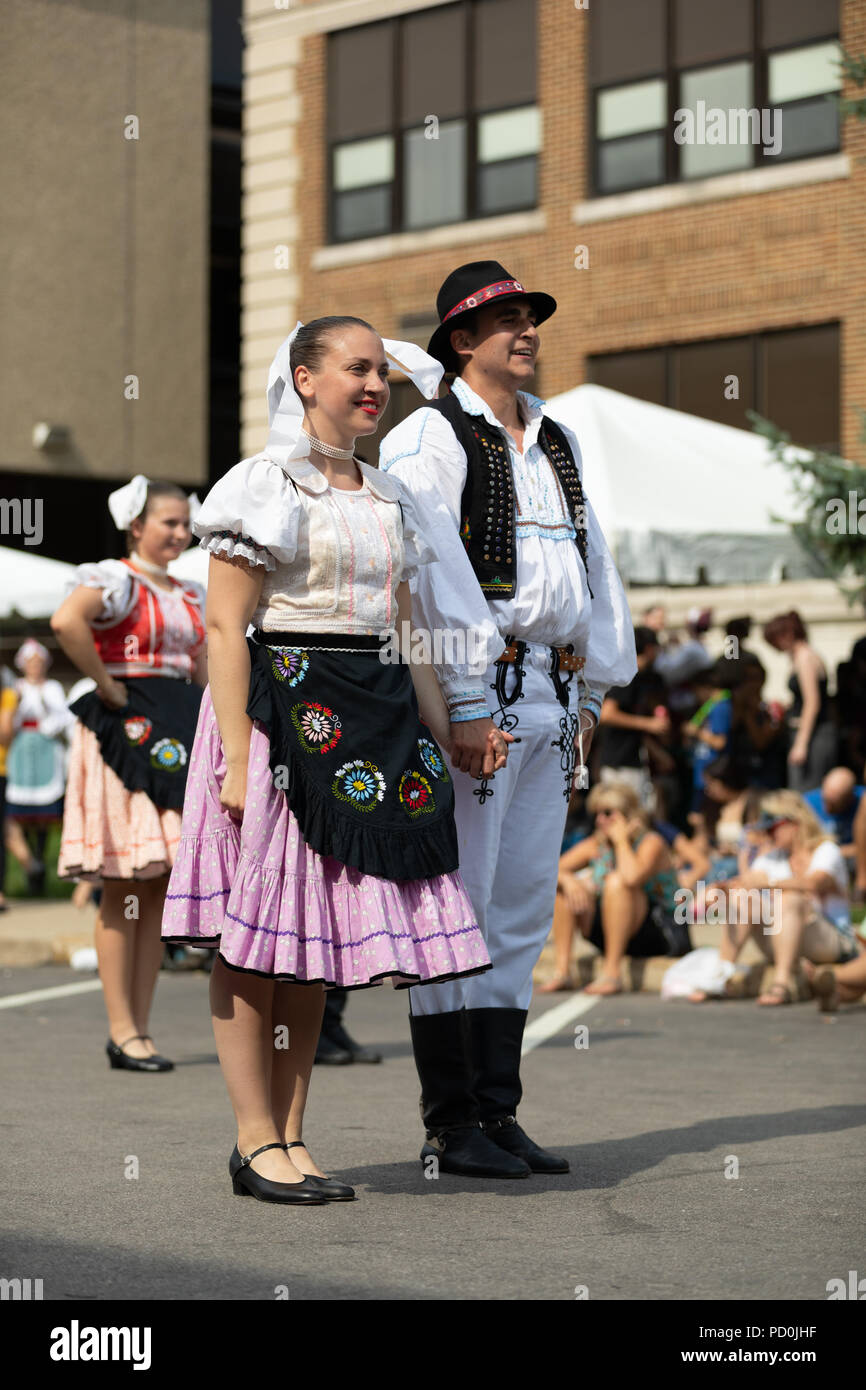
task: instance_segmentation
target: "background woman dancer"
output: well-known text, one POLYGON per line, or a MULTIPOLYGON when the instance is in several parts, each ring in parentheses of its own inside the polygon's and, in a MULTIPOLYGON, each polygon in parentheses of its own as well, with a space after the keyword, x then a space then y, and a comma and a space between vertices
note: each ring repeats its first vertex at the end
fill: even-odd
POLYGON ((110 1032, 106 1049, 112 1069, 168 1071, 174 1064, 159 1055, 146 1029, 163 950, 160 929, 164 896, 179 837, 188 759, 206 675, 201 585, 171 579, 166 566, 189 545, 189 500, 178 486, 138 476, 108 498, 115 525, 127 532, 128 558, 79 565, 77 586, 53 616, 51 625, 65 653, 97 687, 71 705, 78 720, 73 734, 58 876, 104 883, 96 930, 96 946, 110 1032))

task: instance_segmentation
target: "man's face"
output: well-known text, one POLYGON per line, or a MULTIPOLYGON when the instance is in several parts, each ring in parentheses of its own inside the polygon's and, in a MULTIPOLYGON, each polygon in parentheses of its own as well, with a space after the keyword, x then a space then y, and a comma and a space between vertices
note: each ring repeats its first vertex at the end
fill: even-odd
POLYGON ((534 376, 540 341, 535 323, 536 315, 528 299, 517 297, 497 300, 483 306, 478 310, 476 332, 457 328, 452 335, 452 345, 460 356, 460 349, 471 349, 471 359, 461 356, 464 363, 470 360, 481 373, 519 389, 534 376))

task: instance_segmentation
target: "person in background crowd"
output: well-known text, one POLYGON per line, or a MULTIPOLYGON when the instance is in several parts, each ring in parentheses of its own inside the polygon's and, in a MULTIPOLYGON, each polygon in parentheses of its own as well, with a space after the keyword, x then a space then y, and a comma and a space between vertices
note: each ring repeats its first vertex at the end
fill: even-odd
POLYGON ((772 712, 762 698, 762 689, 767 674, 759 659, 741 656, 737 662, 730 663, 736 674, 731 690, 732 712, 730 751, 735 761, 748 769, 749 785, 771 790, 779 787, 785 783, 786 746, 784 725, 774 719, 772 712))
POLYGON ((806 968, 815 995, 818 999, 819 1009, 823 1012, 835 1012, 840 1003, 856 1003, 866 994, 866 949, 861 948, 860 954, 855 958, 841 965, 825 967, 821 969, 806 968))
POLYGON ((857 782, 853 772, 844 767, 837 767, 828 772, 820 786, 803 793, 804 799, 814 812, 823 828, 837 840, 854 878, 857 897, 862 896, 866 889, 866 808, 865 787, 857 782))
MULTIPOLYGON (((575 932, 579 931, 603 951, 604 947, 603 928, 595 921, 608 864, 610 841, 605 832, 605 818, 610 810, 620 811, 627 816, 635 816, 642 811, 638 794, 626 783, 609 782, 595 787, 587 799, 587 809, 594 814, 595 828, 590 834, 561 854, 553 921, 554 973, 548 981, 536 989, 539 994, 560 992, 577 988, 571 976, 571 956, 575 932)), ((695 841, 665 822, 653 819, 648 825, 652 835, 644 854, 661 849, 657 842, 661 838, 670 853, 676 877, 676 885, 688 886, 705 876, 709 868, 709 860, 695 841)), ((656 930, 657 916, 651 912, 653 920, 644 932, 637 931, 628 950, 628 955, 669 954, 670 941, 656 930)), ((643 884, 643 891, 660 902, 665 911, 670 910, 672 884, 667 875, 660 880, 663 893, 652 877, 643 884)))
POLYGON ((866 760, 866 636, 854 643, 849 661, 839 663, 837 670, 837 690, 836 701, 840 730, 839 762, 857 771, 861 770, 866 760))
POLYGON ((752 625, 752 619, 746 616, 732 618, 727 622, 725 630, 725 655, 727 659, 735 660, 745 663, 759 663, 759 659, 756 654, 745 648, 743 644, 750 636, 752 625), (733 651, 728 651, 729 643, 727 639, 734 639, 736 646, 733 651))
POLYGON ((626 786, 596 785, 588 799, 588 807, 596 816, 596 833, 601 843, 600 853, 591 863, 596 905, 588 928, 585 914, 577 923, 586 937, 604 955, 602 974, 585 988, 585 993, 607 996, 622 992, 621 968, 624 957, 639 958, 684 954, 691 949, 687 927, 675 921, 679 885, 673 857, 664 837, 650 827, 650 817, 626 786))
POLYGON ((815 786, 836 763, 837 735, 827 691, 828 677, 822 660, 809 644, 806 628, 799 614, 793 610, 770 620, 764 627, 764 638, 774 648, 789 655, 793 670, 788 682, 793 698, 788 715, 788 724, 793 733, 788 753, 788 783, 792 790, 802 791, 815 786))
POLYGON ((7 765, 7 753, 13 737, 14 715, 19 699, 12 675, 4 666, 0 671, 0 912, 8 910, 4 892, 6 865, 6 849, 5 816, 7 765))
POLYGON ((705 765, 704 771, 704 800, 702 808, 703 836, 709 858, 709 870, 704 880, 709 883, 716 883, 736 876, 739 869, 739 854, 742 847, 746 808, 749 797, 749 784, 748 769, 737 763, 730 754, 723 754, 705 765))
POLYGON ((704 638, 712 623, 712 610, 692 608, 688 613, 685 626, 685 640, 677 642, 670 641, 663 652, 658 653, 655 662, 656 673, 661 676, 671 691, 673 697, 671 707, 679 710, 687 708, 688 691, 679 690, 693 680, 697 674, 713 665, 713 658, 705 647, 704 638))
POLYGON ((654 668, 659 651, 657 635, 649 627, 639 626, 634 630, 638 672, 627 687, 610 689, 603 703, 600 720, 600 775, 602 782, 627 783, 636 791, 642 804, 651 808, 656 803, 650 768, 652 751, 648 740, 667 737, 671 727, 665 704, 666 687, 654 668))
POLYGON ((758 856, 747 871, 725 885, 726 921, 720 952, 721 960, 734 961, 750 935, 764 955, 775 964, 775 981, 758 999, 758 1005, 773 1007, 791 1003, 795 997, 797 967, 801 956, 815 964, 844 964, 857 958, 861 950, 850 917, 847 868, 837 844, 825 834, 813 812, 797 792, 785 789, 763 797, 758 828, 771 837, 771 850, 758 856), (731 896, 736 889, 774 889, 773 894, 763 894, 759 913, 751 901, 743 911, 742 900, 731 896))
POLYGON ((644 612, 641 624, 654 632, 659 640, 660 648, 664 645, 663 641, 666 627, 666 609, 660 605, 654 605, 647 608, 644 612))
POLYGON ((13 718, 14 737, 7 756, 6 827, 7 847, 27 873, 29 893, 39 897, 44 890, 46 872, 45 849, 49 830, 63 815, 67 755, 66 736, 74 722, 61 683, 45 678, 52 657, 43 644, 31 638, 26 640, 16 653, 15 664, 23 674, 17 681, 18 702, 13 718), (32 845, 28 840, 27 831, 33 834, 32 845))
POLYGON ((733 714, 731 687, 738 679, 735 663, 721 658, 712 668, 695 676, 694 685, 697 697, 701 703, 689 722, 683 726, 683 736, 691 741, 693 777, 692 812, 700 812, 703 806, 705 769, 710 762, 730 749, 733 714))
POLYGON ((110 1031, 106 1051, 111 1069, 165 1073, 174 1064, 160 1055, 146 1029, 163 952, 160 925, 168 875, 178 849, 189 755, 207 674, 201 586, 170 577, 166 566, 186 548, 190 540, 189 499, 177 485, 137 476, 109 496, 109 509, 117 528, 126 533, 127 558, 78 565, 73 589, 50 621, 64 652, 95 687, 74 702, 75 725, 58 869, 59 876, 103 885, 94 938, 110 1031))

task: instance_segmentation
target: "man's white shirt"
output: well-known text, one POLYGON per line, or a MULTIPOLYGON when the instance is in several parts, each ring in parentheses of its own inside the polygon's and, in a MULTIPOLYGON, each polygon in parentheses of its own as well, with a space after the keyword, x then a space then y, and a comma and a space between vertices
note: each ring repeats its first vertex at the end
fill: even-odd
MULTIPOLYGON (((557 475, 537 441, 544 402, 528 392, 517 392, 525 428, 522 452, 480 396, 458 377, 451 387, 461 406, 501 430, 509 446, 515 499, 515 589, 512 597, 488 598, 483 594, 459 534, 462 496, 467 474, 466 454, 446 418, 430 407, 420 408, 390 431, 380 445, 380 468, 393 472, 416 502, 422 525, 438 556, 436 562, 421 567, 412 586, 414 623, 432 632, 474 631, 476 666, 457 660, 438 664, 437 671, 453 720, 465 720, 490 714, 479 671, 500 656, 506 635, 541 646, 574 646, 575 653, 586 656, 583 678, 589 694, 582 703, 597 716, 608 687, 628 685, 637 672, 633 628, 624 589, 590 503, 585 499, 589 580, 575 541, 575 531, 557 475)), ((579 471, 582 458, 577 437, 561 423, 579 471)))

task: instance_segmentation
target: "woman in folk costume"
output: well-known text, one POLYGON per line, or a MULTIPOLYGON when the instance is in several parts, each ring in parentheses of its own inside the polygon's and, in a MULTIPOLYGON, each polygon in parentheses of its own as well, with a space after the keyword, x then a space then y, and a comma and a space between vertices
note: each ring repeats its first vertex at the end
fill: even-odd
POLYGON ((166 568, 190 543, 190 502, 179 486, 139 476, 109 496, 109 507, 117 528, 127 533, 128 558, 78 565, 76 586, 54 615, 51 624, 65 653, 96 686, 71 704, 78 721, 73 736, 58 873, 63 877, 103 883, 103 894, 96 926, 96 945, 110 1031, 107 1049, 111 1068, 142 1071, 169 1071, 174 1064, 158 1054, 146 1028, 163 951, 160 930, 164 896, 179 840, 189 756, 206 676, 202 586, 170 577, 166 568))
POLYGON ((27 875, 30 892, 37 895, 42 893, 46 870, 44 859, 46 840, 51 824, 62 818, 66 773, 66 736, 73 722, 61 683, 45 677, 52 658, 45 645, 29 637, 15 654, 15 665, 22 673, 15 686, 18 698, 12 721, 13 737, 8 755, 6 801, 6 832, 10 851, 21 864, 27 875), (28 842, 27 831, 34 832, 33 846, 28 842))
MULTIPOLYGON (((433 558, 414 509, 400 486, 354 456, 355 437, 374 433, 389 398, 388 361, 407 373, 428 397, 435 394, 442 368, 414 345, 384 341, 360 318, 330 317, 299 325, 280 348, 268 375, 269 437, 263 452, 234 466, 209 492, 193 529, 211 554, 207 608, 209 686, 203 701, 192 757, 181 844, 169 885, 162 934, 169 941, 220 945, 211 978, 212 1025, 237 1124, 238 1142, 229 1162, 234 1193, 273 1202, 316 1203, 353 1198, 353 1189, 326 1177, 301 1141, 302 1120, 327 987, 360 988, 390 978, 400 987, 469 975, 490 967, 457 867, 452 783, 436 738, 448 724, 432 668, 386 659, 392 631, 411 618, 407 579, 433 558)), ((488 749, 491 767, 504 763, 505 743, 498 730, 488 749)))

